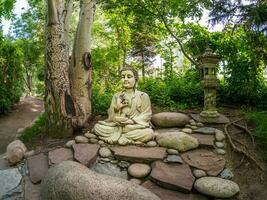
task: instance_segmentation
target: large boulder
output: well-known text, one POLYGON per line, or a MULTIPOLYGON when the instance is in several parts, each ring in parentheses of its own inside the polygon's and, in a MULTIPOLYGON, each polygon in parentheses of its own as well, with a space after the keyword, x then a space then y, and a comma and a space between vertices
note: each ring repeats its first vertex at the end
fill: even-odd
POLYGON ((13 165, 19 162, 23 159, 24 155, 27 150, 26 146, 19 140, 16 140, 12 142, 7 146, 7 150, 6 155, 7 153, 7 159, 10 164, 13 165))
POLYGON ((89 169, 85 166, 73 161, 65 161, 51 168, 50 168, 47 175, 43 180, 41 186, 40 200, 84 200, 115 200, 119 199, 136 200, 161 200, 156 195, 141 186, 135 184, 129 181, 122 179, 105 175, 99 174, 89 169))
POLYGON ((160 134, 156 137, 156 139, 158 144, 162 147, 164 147, 178 150, 178 151, 182 152, 197 148, 199 145, 199 143, 197 139, 183 132, 168 132, 160 134))
POLYGON ((216 177, 202 177, 195 182, 194 187, 195 189, 201 193, 205 194, 209 196, 220 198, 230 198, 232 197, 240 191, 239 187, 235 182, 216 177))
POLYGON ((167 128, 168 127, 183 127, 187 124, 188 124, 190 119, 187 115, 182 113, 168 112, 162 112, 153 115, 151 120, 153 124, 157 127, 167 128))

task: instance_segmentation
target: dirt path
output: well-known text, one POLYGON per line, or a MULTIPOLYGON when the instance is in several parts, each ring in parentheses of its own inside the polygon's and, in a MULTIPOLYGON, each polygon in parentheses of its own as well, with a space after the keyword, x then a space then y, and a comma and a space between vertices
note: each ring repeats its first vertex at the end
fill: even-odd
POLYGON ((1 116, 0 121, 0 154, 4 153, 6 150, 6 146, 13 140, 14 140, 18 129, 23 128, 29 125, 40 113, 44 108, 43 103, 43 102, 39 100, 34 97, 29 96, 22 99, 21 100, 17 105, 15 105, 14 109, 12 112, 5 116, 1 116))

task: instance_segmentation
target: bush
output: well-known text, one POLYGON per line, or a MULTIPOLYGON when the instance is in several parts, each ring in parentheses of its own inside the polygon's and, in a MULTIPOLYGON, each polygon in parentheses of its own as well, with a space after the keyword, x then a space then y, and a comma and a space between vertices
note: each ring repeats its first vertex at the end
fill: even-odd
POLYGON ((0 37, 0 44, 1 42, 0 49, 0 114, 6 113, 13 105, 15 102, 19 101, 21 94, 22 96, 23 88, 23 81, 22 58, 22 54, 19 48, 13 43, 10 40, 6 39, 0 37))
POLYGON ((246 114, 249 121, 255 125, 256 125, 256 130, 255 130, 257 145, 258 149, 263 153, 265 159, 267 160, 267 119, 266 121, 267 116, 267 112, 251 111, 246 112, 246 114))
POLYGON ((168 107, 172 109, 174 108, 181 109, 192 107, 196 107, 201 105, 203 101, 203 90, 199 78, 198 73, 194 70, 188 70, 185 74, 181 75, 172 76, 172 78, 165 80, 158 78, 146 78, 138 83, 138 88, 142 91, 147 92, 151 99, 151 101, 154 105, 159 106, 168 107))

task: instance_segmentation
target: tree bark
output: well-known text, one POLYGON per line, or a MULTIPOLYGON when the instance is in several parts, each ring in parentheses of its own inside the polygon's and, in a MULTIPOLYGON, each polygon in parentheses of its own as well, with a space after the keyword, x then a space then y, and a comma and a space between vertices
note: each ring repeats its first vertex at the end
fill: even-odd
POLYGON ((75 113, 74 107, 70 93, 68 72, 69 62, 68 50, 66 38, 66 34, 64 28, 64 0, 47 0, 47 5, 48 11, 47 15, 46 32, 46 52, 45 75, 45 81, 46 89, 45 100, 46 122, 46 129, 48 134, 57 137, 65 137, 71 135, 73 131, 71 120, 71 118, 75 113))
POLYGON ((91 115, 92 111, 91 106, 91 101, 92 79, 91 52, 91 32, 95 10, 96 0, 80 0, 80 10, 79 21, 76 33, 71 61, 70 68, 71 92, 74 102, 76 106, 76 126, 82 127, 87 124, 88 119, 91 115))

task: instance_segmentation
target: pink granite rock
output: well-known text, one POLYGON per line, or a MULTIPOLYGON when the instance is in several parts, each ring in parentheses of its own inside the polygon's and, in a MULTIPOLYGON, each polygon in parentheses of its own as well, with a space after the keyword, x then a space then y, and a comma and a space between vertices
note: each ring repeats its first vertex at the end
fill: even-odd
POLYGON ((160 161, 155 161, 152 165, 152 171, 150 175, 151 180, 161 186, 167 189, 171 189, 180 191, 185 193, 189 193, 191 191, 195 178, 192 173, 191 170, 187 164, 167 164, 160 161))
POLYGON ((226 161, 225 160, 222 156, 217 155, 214 153, 205 149, 199 149, 195 150, 189 151, 180 155, 182 156, 182 157, 185 162, 191 166, 206 171, 208 175, 212 176, 216 176, 224 169, 226 161))
POLYGON ((62 162, 63 161, 69 160, 73 160, 73 153, 71 149, 63 148, 59 148, 54 150, 53 150, 48 153, 49 162, 52 164, 57 164, 62 162))
POLYGON ((92 166, 96 160, 98 153, 98 151, 100 147, 100 145, 96 144, 75 144, 72 146, 74 150, 74 159, 81 163, 82 164, 87 166, 88 167, 92 166))
POLYGON ((111 149, 114 153, 114 155, 116 158, 134 162, 151 162, 157 160, 162 160, 167 156, 166 149, 161 147, 147 147, 127 146, 121 146, 119 147, 114 147, 111 149))

